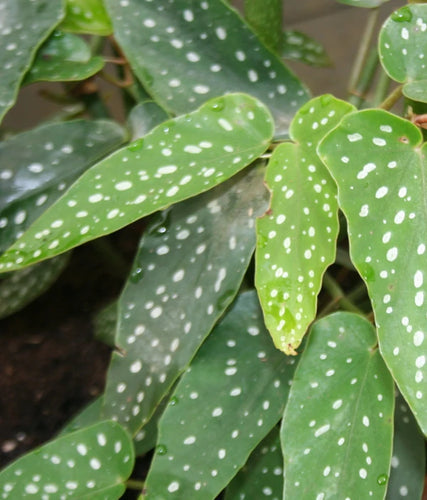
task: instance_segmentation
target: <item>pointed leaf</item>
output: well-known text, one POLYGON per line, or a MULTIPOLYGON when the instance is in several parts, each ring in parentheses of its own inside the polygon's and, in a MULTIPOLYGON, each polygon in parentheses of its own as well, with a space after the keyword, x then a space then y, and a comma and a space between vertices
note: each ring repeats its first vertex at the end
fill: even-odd
POLYGON ((362 498, 383 499, 387 483, 381 479, 389 473, 392 445, 392 420, 394 401, 393 382, 376 346, 375 332, 371 324, 360 316, 349 313, 336 313, 315 323, 295 374, 284 416, 281 434, 285 468, 284 498, 362 498))
POLYGON ((69 260, 69 253, 67 253, 44 262, 39 263, 25 269, 13 272, 10 275, 6 274, 0 281, 0 319, 8 316, 20 310, 30 303, 50 287, 56 280, 62 272, 69 260))
POLYGON ((106 5, 114 25, 115 34, 136 75, 162 106, 174 113, 184 113, 195 108, 208 98, 236 91, 246 92, 256 97, 269 107, 274 117, 278 136, 286 133, 291 119, 299 105, 307 100, 307 91, 292 73, 282 64, 280 60, 264 47, 234 10, 221 1, 210 2, 204 1, 189 4, 187 0, 160 0, 152 1, 128 0, 121 2, 114 0, 106 0, 106 5))
POLYGON ((266 174, 266 182, 272 194, 271 205, 265 216, 257 221, 256 284, 264 313, 266 324, 277 347, 288 354, 294 354, 316 313, 317 295, 321 287, 323 273, 335 259, 336 238, 338 233, 338 212, 335 183, 317 155, 316 146, 326 133, 336 126, 344 115, 352 110, 352 106, 328 95, 311 100, 299 110, 291 125, 290 134, 296 143, 285 143, 276 148, 269 163, 266 174))
POLYGON ((128 435, 121 426, 114 422, 106 421, 60 437, 23 456, 0 473, 0 483, 2 487, 2 498, 14 499, 31 497, 36 498, 65 498, 118 499, 125 490, 123 483, 132 471, 134 459, 132 443, 128 435))
POLYGON ((283 58, 302 62, 314 66, 318 66, 322 67, 331 65, 331 61, 328 56, 323 46, 318 42, 304 33, 292 30, 288 30, 284 32, 284 38, 281 53, 283 58))
POLYGON ((388 486, 386 500, 396 500, 405 497, 416 500, 421 499, 424 488, 425 470, 425 444, 424 439, 418 428, 415 420, 405 400, 399 395, 396 399, 396 408, 394 421, 395 431, 394 435, 393 454, 391 462, 390 480, 388 486))
POLYGON ((55 31, 47 41, 42 46, 37 53, 33 65, 25 77, 24 83, 26 84, 38 81, 65 81, 82 80, 90 77, 102 69, 104 62, 103 57, 92 57, 90 49, 86 43, 81 37, 59 31, 55 31))
POLYGON ((167 120, 169 116, 155 101, 145 101, 135 106, 131 111, 128 118, 129 127, 132 131, 132 141, 142 137, 151 131, 154 127, 167 120))
POLYGON ((213 499, 226 486, 237 470, 243 466, 251 452, 277 422, 286 402, 290 380, 294 372, 295 358, 285 358, 271 343, 263 325, 262 316, 255 292, 248 292, 240 296, 235 305, 202 347, 188 370, 181 379, 169 405, 159 423, 159 443, 146 482, 147 498, 170 498, 213 499))
POLYGON ((259 101, 243 94, 232 94, 210 101, 194 112, 166 122, 156 128, 143 139, 138 140, 100 162, 80 177, 66 193, 36 221, 20 240, 0 258, 0 272, 19 268, 61 253, 80 244, 116 230, 146 215, 211 188, 237 173, 259 156, 267 148, 272 136, 272 121, 269 112, 259 101))
POLYGON ((130 278, 120 299, 120 316, 116 342, 123 354, 114 353, 108 373, 105 402, 105 416, 120 420, 133 434, 146 422, 178 376, 182 373, 216 322, 231 302, 238 290, 254 249, 255 242, 254 219, 266 209, 267 194, 262 182, 263 171, 256 166, 216 189, 193 200, 176 206, 156 217, 143 236, 130 278))
POLYGON ((111 347, 115 347, 115 340, 116 328, 118 317, 118 305, 117 301, 115 301, 105 307, 95 316, 94 321, 94 336, 98 341, 102 342, 111 347))
POLYGON ((345 117, 339 126, 326 137, 319 149, 322 157, 337 182, 339 203, 348 221, 351 258, 367 285, 375 314, 381 352, 401 391, 415 415, 423 431, 427 434, 427 373, 426 358, 427 354, 425 338, 427 332, 426 317, 427 269, 426 249, 427 241, 427 193, 425 185, 427 174, 425 159, 427 146, 421 147, 422 136, 418 128, 408 121, 381 110, 366 110, 345 117))
POLYGON ((60 26, 61 29, 77 33, 82 33, 107 36, 112 34, 112 29, 111 22, 104 6, 103 0, 66 0, 66 15, 60 26))
POLYGON ((280 441, 279 428, 276 426, 270 433, 258 446, 250 456, 248 461, 226 489, 225 500, 239 500, 255 498, 259 500, 265 498, 272 500, 281 500, 283 489, 283 458, 280 445, 280 441))
POLYGON ((21 82, 32 61, 37 50, 65 14, 61 0, 0 0, 1 17, 0 52, 0 66, 2 70, 2 77, 0 81, 0 123, 5 113, 14 105, 21 82))
POLYGON ((408 97, 418 101, 427 102, 427 67, 424 61, 424 48, 426 44, 427 28, 427 4, 414 4, 405 6, 394 12, 387 20, 382 27, 379 38, 379 51, 380 59, 385 70, 390 77, 399 82, 404 83, 403 93, 408 97))

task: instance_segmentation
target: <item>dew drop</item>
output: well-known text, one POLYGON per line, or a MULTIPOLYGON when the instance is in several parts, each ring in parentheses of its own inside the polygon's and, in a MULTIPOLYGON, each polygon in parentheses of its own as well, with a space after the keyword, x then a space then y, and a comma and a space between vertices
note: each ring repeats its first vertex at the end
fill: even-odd
POLYGON ((134 152, 138 151, 142 148, 144 140, 145 139, 141 138, 134 141, 127 146, 127 149, 132 152, 134 152))
POLYGON ((159 444, 156 449, 158 455, 166 455, 168 451, 166 446, 162 444, 159 444))
POLYGON ((386 484, 387 484, 388 479, 388 475, 386 474, 382 474, 377 477, 377 481, 378 485, 382 486, 386 484))
POLYGON ((136 284, 137 283, 142 279, 143 275, 143 269, 140 267, 136 267, 132 272, 129 277, 129 281, 136 284))
POLYGON ((392 13, 391 18, 393 21, 398 22, 407 22, 411 21, 412 17, 412 13, 409 7, 404 7, 392 13))
POLYGON ((220 98, 221 99, 216 99, 216 100, 212 102, 211 107, 212 111, 219 112, 223 110, 225 106, 224 100, 220 98))

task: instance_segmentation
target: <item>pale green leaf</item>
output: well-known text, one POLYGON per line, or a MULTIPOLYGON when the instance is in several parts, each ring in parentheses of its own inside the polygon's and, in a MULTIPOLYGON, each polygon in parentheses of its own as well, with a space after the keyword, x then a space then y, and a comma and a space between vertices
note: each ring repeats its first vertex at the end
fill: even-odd
POLYGON ((105 421, 59 437, 18 459, 0 473, 0 485, 3 499, 40 498, 77 498, 106 499, 111 500, 120 498, 125 489, 123 483, 131 473, 134 461, 134 453, 131 439, 123 428, 115 422, 105 421))
POLYGON ((320 145, 320 154, 337 182, 339 203, 348 221, 351 258, 367 285, 374 310, 381 352, 401 391, 415 415, 423 431, 427 433, 427 377, 426 364, 427 348, 425 338, 427 331, 426 319, 427 265, 426 253, 427 233, 426 146, 422 144, 422 136, 420 130, 410 122, 382 110, 366 110, 346 116, 339 126, 328 135, 320 145))
POLYGON ((285 471, 284 498, 319 499, 335 498, 374 499, 384 499, 392 449, 394 394, 393 382, 376 346, 377 341, 374 328, 366 319, 351 313, 337 313, 316 322, 313 326, 306 346, 295 374, 283 419, 281 434, 285 471))
POLYGON ((331 61, 328 56, 323 46, 318 42, 304 33, 293 30, 286 30, 283 35, 284 35, 281 53, 282 57, 286 59, 294 60, 314 66, 327 66, 331 65, 331 61))
POLYGON ((277 135, 286 134, 291 119, 298 107, 307 100, 307 90, 279 59, 263 46, 236 12, 222 1, 209 2, 205 1, 198 2, 159 0, 152 2, 148 0, 128 0, 121 2, 114 0, 106 0, 106 5, 114 26, 115 35, 136 75, 162 106, 171 112, 179 114, 192 110, 208 98, 232 92, 246 92, 256 97, 269 107, 274 117, 277 135))
POLYGON ((64 15, 63 1, 59 0, 0 0, 1 23, 0 44, 0 66, 2 70, 2 77, 0 81, 0 122, 5 114, 15 102, 22 79, 29 68, 37 50, 43 42, 49 35, 64 15))
POLYGON ((275 425, 283 412, 296 362, 295 358, 285 356, 274 348, 264 327, 255 291, 240 295, 233 308, 216 328, 196 356, 187 372, 183 375, 159 423, 158 445, 146 482, 147 498, 177 498, 209 500, 215 498, 246 461, 250 453, 275 425))
POLYGON ((60 26, 61 29, 73 32, 108 36, 112 34, 112 29, 111 22, 105 8, 103 0, 66 0, 66 15, 60 26))
POLYGON ((263 171, 257 166, 198 198, 178 205, 158 215, 144 233, 134 264, 132 273, 120 299, 119 320, 116 342, 121 351, 113 354, 107 378, 104 415, 121 422, 134 434, 149 418, 161 400, 166 396, 175 380, 185 369, 204 340, 237 293, 255 246, 254 219, 266 209, 267 194, 262 182, 263 171))
POLYGON ((114 153, 85 172, 57 202, 53 204, 9 250, 0 258, 0 271, 13 270, 56 255, 85 242, 114 231, 146 215, 211 188, 235 174, 257 158, 267 147, 272 137, 273 127, 271 116, 266 108, 257 100, 244 94, 231 94, 209 101, 194 112, 163 123, 143 138, 114 153))
POLYGON ((257 221, 256 283, 267 326, 277 347, 288 354, 294 353, 316 313, 317 295, 321 287, 323 273, 335 259, 335 250, 338 231, 338 211, 335 182, 316 154, 317 145, 327 132, 337 125, 344 115, 354 109, 352 106, 329 95, 323 95, 305 104, 297 113, 291 125, 290 134, 295 143, 283 143, 276 148, 269 163, 266 174, 266 183, 272 194, 270 207, 265 216, 257 221))
POLYGON ((128 118, 128 123, 132 133, 132 141, 142 137, 152 130, 153 128, 169 118, 169 116, 155 101, 144 101, 144 102, 137 104, 131 111, 128 118))

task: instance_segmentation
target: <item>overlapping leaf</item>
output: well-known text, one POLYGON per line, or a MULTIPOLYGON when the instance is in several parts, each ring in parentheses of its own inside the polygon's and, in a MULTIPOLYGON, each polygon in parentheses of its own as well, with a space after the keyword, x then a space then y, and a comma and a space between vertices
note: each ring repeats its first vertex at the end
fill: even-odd
POLYGON ((291 119, 299 105, 307 100, 307 91, 291 72, 269 51, 262 45, 235 11, 221 1, 210 2, 204 1, 189 4, 187 0, 168 1, 128 0, 122 2, 107 0, 106 4, 113 22, 115 34, 136 75, 164 107, 173 113, 183 113, 193 109, 208 98, 231 92, 242 91, 255 96, 269 106, 275 120, 277 135, 286 134, 291 119))
POLYGON ((331 64, 331 62, 323 46, 318 42, 304 33, 292 30, 286 30, 283 35, 283 41, 281 53, 283 58, 302 62, 314 66, 327 66, 331 64))
POLYGON ((125 490, 124 482, 132 471, 134 460, 132 441, 124 429, 116 423, 105 421, 58 438, 27 454, 13 463, 0 473, 0 485, 3 499, 34 498, 70 498, 119 499, 125 490))
POLYGON ((248 500, 255 499, 259 500, 265 498, 271 500, 281 500, 283 489, 283 458, 280 445, 279 427, 275 427, 270 433, 258 446, 250 456, 248 461, 245 465, 239 472, 226 489, 225 500, 248 500))
POLYGON ((406 5, 393 13, 384 24, 381 30, 379 38, 379 54, 383 67, 390 77, 399 82, 404 83, 403 91, 406 96, 417 101, 427 102, 427 66, 424 60, 427 35, 427 5, 423 4, 406 5))
POLYGON ((84 40, 80 37, 72 34, 55 31, 52 35, 43 45, 38 51, 33 64, 25 77, 24 83, 30 83, 38 81, 65 81, 82 80, 90 77, 102 69, 104 62, 102 57, 92 57, 90 49, 84 40))
POLYGON ((132 140, 135 140, 144 136, 155 126, 167 120, 169 116, 155 101, 146 101, 141 103, 140 103, 133 108, 130 113, 128 119, 129 126, 132 132, 132 140))
POLYGON ((401 391, 415 415, 423 431, 427 433, 427 380, 426 361, 427 357, 426 336, 427 261, 426 256, 427 234, 426 146, 421 144, 422 138, 420 130, 410 122, 381 110, 365 110, 345 117, 339 126, 326 137, 319 148, 321 156, 337 182, 339 203, 348 221, 351 258, 367 285, 375 314, 381 352, 401 391))
POLYGON ((60 197, 64 190, 95 162, 119 146, 125 139, 124 130, 117 124, 107 121, 77 121, 48 124, 17 135, 0 144, 0 252, 2 252, 14 242, 31 224, 39 216, 60 197))
POLYGON ((349 313, 336 313, 315 323, 295 374, 284 416, 281 434, 285 468, 284 498, 361 498, 384 499, 392 449, 394 392, 392 379, 376 347, 376 336, 372 325, 362 317, 349 313))
POLYGON ((40 295, 54 283, 67 264, 69 259, 69 254, 67 253, 44 262, 39 263, 25 269, 13 272, 9 275, 4 275, 0 281, 0 319, 8 316, 20 310, 40 295))
POLYGON ((425 441, 405 400, 399 395, 396 399, 396 408, 394 421, 395 433, 394 431, 393 453, 391 464, 390 477, 388 486, 386 500, 394 500, 402 498, 421 499, 424 490, 425 468, 425 441))
POLYGON ((258 100, 243 94, 232 94, 209 101, 195 112, 168 121, 156 128, 143 139, 139 139, 97 164, 79 178, 65 194, 36 221, 20 240, 0 258, 0 271, 12 270, 54 256, 82 243, 112 232, 148 214, 209 189, 235 174, 255 159, 267 148, 273 133, 272 119, 267 109, 258 100))
POLYGON ((325 134, 338 124, 342 117, 353 109, 351 105, 326 95, 312 100, 301 108, 291 124, 290 135, 297 142, 280 144, 275 150, 266 171, 266 182, 272 194, 270 209, 257 223, 256 284, 267 325, 276 346, 287 354, 294 353, 316 313, 317 299, 325 269, 335 260, 335 249, 338 230, 338 212, 335 183, 317 155, 316 147, 325 134))
POLYGON ((112 29, 111 22, 106 11, 103 0, 66 0, 66 16, 60 26, 61 29, 77 33, 82 33, 100 35, 104 35, 106 36, 112 34, 112 29))
POLYGON ((255 246, 254 219, 266 209, 267 194, 262 182, 263 171, 256 167, 195 200, 180 204, 158 215, 144 234, 129 281, 120 299, 117 343, 123 354, 114 353, 108 374, 105 401, 105 416, 118 420, 134 433, 148 420, 156 407, 169 390, 172 384, 186 367, 205 338, 237 292, 255 246))
POLYGON ((183 376, 159 424, 159 443, 146 481, 147 499, 164 498, 213 499, 226 486, 237 470, 243 466, 251 452, 277 422, 282 412, 288 395, 289 383, 294 371, 295 358, 286 358, 274 348, 263 325, 262 314, 254 291, 240 295, 232 310, 216 328, 193 361, 190 368, 183 376))
POLYGON ((4 115, 12 106, 16 99, 20 84, 26 72, 29 68, 37 50, 64 15, 63 1, 59 0, 35 0, 31 1, 25 0, 0 0, 1 17, 0 22, 0 65, 2 69, 2 77, 0 81, 0 122, 4 115))

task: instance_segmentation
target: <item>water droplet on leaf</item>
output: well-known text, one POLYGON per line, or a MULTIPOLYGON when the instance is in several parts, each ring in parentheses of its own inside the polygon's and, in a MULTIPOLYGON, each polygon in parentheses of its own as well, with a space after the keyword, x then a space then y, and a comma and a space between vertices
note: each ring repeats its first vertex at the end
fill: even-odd
POLYGON ((142 279, 143 275, 143 270, 141 267, 137 267, 132 271, 130 276, 129 279, 132 283, 137 283, 142 279))
POLYGON ((156 449, 158 455, 163 455, 167 454, 168 451, 166 446, 162 444, 159 444, 156 449))
POLYGON ((388 480, 388 475, 386 474, 382 474, 377 477, 377 481, 378 485, 382 486, 386 484, 388 480))
POLYGON ((211 109, 214 111, 218 112, 223 110, 225 106, 224 100, 220 98, 220 99, 215 100, 211 105, 211 109))
POLYGON ((407 22, 411 21, 412 17, 412 13, 410 8, 406 6, 392 13, 391 17, 393 21, 398 22, 407 22))
POLYGON ((170 399, 169 403, 171 406, 175 406, 179 401, 179 399, 175 396, 174 396, 170 399))
POLYGON ((144 140, 145 139, 141 138, 134 141, 127 146, 127 149, 132 152, 138 151, 142 148, 144 140))

